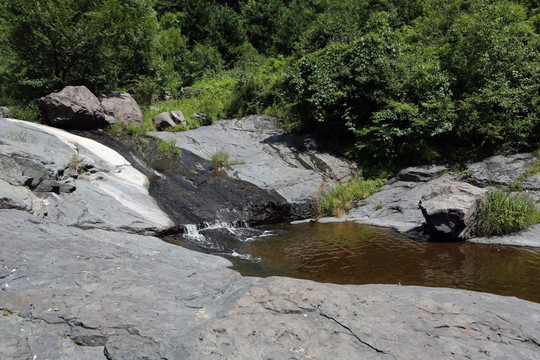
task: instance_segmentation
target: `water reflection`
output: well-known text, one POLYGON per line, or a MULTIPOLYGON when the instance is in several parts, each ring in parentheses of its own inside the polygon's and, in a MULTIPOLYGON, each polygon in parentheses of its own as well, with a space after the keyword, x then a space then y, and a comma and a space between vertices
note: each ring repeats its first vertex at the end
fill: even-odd
POLYGON ((308 223, 310 224, 272 226, 264 229, 272 232, 273 236, 239 243, 236 252, 262 259, 257 262, 233 258, 234 268, 245 275, 258 276, 280 275, 341 284, 358 284, 377 283, 432 286, 458 288, 514 296, 540 303, 540 249, 533 249, 464 243, 438 243, 418 242, 405 238, 390 230, 347 223, 328 224, 308 223))

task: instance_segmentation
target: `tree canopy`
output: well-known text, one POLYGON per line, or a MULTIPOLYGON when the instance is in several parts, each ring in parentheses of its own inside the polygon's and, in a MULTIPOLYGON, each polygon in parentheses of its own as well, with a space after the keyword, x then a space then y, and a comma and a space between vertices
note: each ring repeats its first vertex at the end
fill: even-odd
POLYGON ((538 148, 540 138, 540 64, 540 9, 537 2, 526 0, 413 0, 221 0, 0 0, 0 99, 22 97, 28 99, 68 85, 85 85, 99 91, 124 89, 146 94, 147 103, 155 96, 166 93, 174 97, 194 96, 181 91, 194 84, 207 88, 208 99, 224 104, 219 112, 230 115, 266 112, 278 116, 288 130, 309 130, 324 133, 335 150, 359 160, 385 164, 398 164, 442 157, 459 158, 538 148))

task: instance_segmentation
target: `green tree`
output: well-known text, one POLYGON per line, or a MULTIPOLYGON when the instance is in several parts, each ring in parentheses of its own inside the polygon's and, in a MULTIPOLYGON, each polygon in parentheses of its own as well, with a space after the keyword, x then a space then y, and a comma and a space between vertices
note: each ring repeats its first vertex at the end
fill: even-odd
POLYGON ((540 137, 540 119, 539 115, 540 93, 540 39, 532 21, 528 17, 526 8, 515 3, 505 1, 473 3, 470 10, 458 18, 449 29, 446 42, 442 52, 443 66, 453 77, 452 90, 456 100, 458 117, 456 124, 456 131, 460 142, 465 143, 478 154, 488 155, 499 151, 514 151, 536 147, 540 137))
POLYGON ((7 26, 6 33, 8 43, 16 58, 15 71, 23 84, 36 91, 36 95, 63 87, 68 84, 84 84, 95 90, 113 89, 141 74, 149 73, 151 69, 153 44, 157 24, 150 0, 67 0, 63 1, 43 0, 11 0, 1 2, 0 15, 5 21, 7 26))

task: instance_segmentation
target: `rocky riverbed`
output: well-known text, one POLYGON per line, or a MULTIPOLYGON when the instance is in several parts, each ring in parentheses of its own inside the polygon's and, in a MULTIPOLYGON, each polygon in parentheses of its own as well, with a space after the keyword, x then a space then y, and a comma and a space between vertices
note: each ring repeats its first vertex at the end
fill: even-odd
MULTIPOLYGON (((132 167, 129 161, 110 148, 56 129, 17 121, 0 119, 0 167, 0 310, 0 359, 268 359, 386 358, 406 359, 429 358, 501 358, 540 359, 540 304, 512 298, 461 290, 388 285, 345 286, 274 277, 264 279, 245 277, 230 269, 228 260, 175 246, 154 237, 135 233, 156 233, 175 225, 150 196, 147 177, 132 167)), ((313 197, 322 182, 332 178, 318 160, 306 161, 303 152, 294 147, 285 155, 283 135, 276 133, 278 141, 274 143, 257 129, 268 127, 251 120, 212 125, 227 130, 225 137, 235 138, 247 135, 246 146, 263 149, 252 165, 249 155, 255 150, 244 150, 245 168, 259 167, 260 182, 297 206, 298 214, 308 208, 292 189, 305 189, 302 196, 313 197), (299 174, 297 179, 288 176, 283 190, 276 184, 279 176, 266 172, 264 164, 273 162, 263 154, 278 150, 286 167, 299 174), (313 180, 300 184, 303 175, 313 180)), ((227 171, 238 179, 249 176, 238 166, 227 171)), ((230 151, 233 158, 241 155, 220 146, 199 154, 208 156, 217 150, 230 151)), ((401 180, 395 182, 414 189, 426 183, 401 180)), ((335 180, 346 177, 351 168, 345 166, 343 173, 334 173, 335 180)), ((181 135, 196 144, 189 132, 177 136, 177 146, 181 135)), ((398 196, 397 190, 390 184, 385 190, 398 196)), ((403 217, 409 231, 417 226, 403 217)))

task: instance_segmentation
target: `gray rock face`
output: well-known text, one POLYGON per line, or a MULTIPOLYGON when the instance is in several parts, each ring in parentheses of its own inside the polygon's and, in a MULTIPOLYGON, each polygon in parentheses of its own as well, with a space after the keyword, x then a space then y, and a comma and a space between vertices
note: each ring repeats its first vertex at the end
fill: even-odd
POLYGON ((137 232, 163 230, 173 225, 172 221, 162 212, 148 193, 148 181, 146 177, 131 166, 129 162, 114 151, 94 141, 71 134, 61 130, 41 125, 14 120, 1 119, 0 124, 0 133, 9 135, 0 142, 0 207, 24 209, 51 222, 75 226, 120 229, 137 232))
POLYGON ((177 110, 169 112, 172 119, 175 123, 180 124, 186 126, 187 124, 186 120, 182 112, 183 111, 177 110))
POLYGON ((463 240, 471 237, 471 232, 475 227, 474 218, 477 202, 484 195, 487 190, 462 182, 453 181, 449 182, 440 183, 431 187, 430 192, 423 196, 419 204, 422 213, 431 232, 449 239, 456 240, 463 240))
POLYGON ((53 93, 39 99, 38 104, 41 111, 48 122, 53 126, 68 129, 95 129, 106 125, 104 113, 100 102, 98 98, 84 86, 68 86, 58 93, 53 93))
POLYGON ((138 105, 131 95, 125 92, 113 92, 113 93, 102 95, 99 99, 105 115, 105 120, 110 124, 119 123, 126 127, 131 124, 134 124, 141 127, 143 123, 142 119, 143 115, 138 105))
POLYGON ((6 107, 0 106, 0 118, 9 118, 13 117, 13 116, 10 110, 6 107))
POLYGON ((155 128, 159 131, 162 131, 169 127, 175 126, 175 123, 168 112, 164 112, 154 116, 153 120, 155 128))
MULTIPOLYGON (((323 189, 340 180, 347 179, 356 170, 353 166, 327 153, 319 151, 315 140, 285 133, 277 127, 276 120, 266 116, 251 116, 241 119, 218 121, 212 125, 188 131, 175 133, 177 147, 188 150, 203 158, 210 160, 214 154, 221 152, 229 154, 229 160, 239 162, 227 169, 227 174, 233 178, 246 181, 266 190, 275 191, 293 205, 296 218, 305 218, 312 215, 314 201, 323 189)), ((171 135, 168 133, 152 133, 157 137, 165 140, 171 135)))
POLYGON ((5 359, 245 359, 357 358, 366 359, 489 359, 494 358, 539 359, 540 341, 540 305, 514 298, 452 289, 383 285, 346 286, 283 278, 244 278, 228 268, 228 260, 174 246, 152 237, 99 230, 86 230, 49 224, 25 212, 14 210, 0 210, 0 284, 1 308, 12 312, 0 317, 0 358, 5 359))
POLYGON ((423 195, 426 194, 433 185, 455 179, 454 175, 449 173, 428 182, 422 179, 430 179, 447 170, 445 167, 426 167, 437 170, 429 172, 429 176, 422 176, 402 175, 405 174, 416 173, 418 168, 414 168, 406 169, 393 179, 378 192, 372 195, 360 203, 342 218, 324 218, 319 221, 324 222, 331 222, 352 221, 364 224, 379 226, 390 227, 395 229, 402 233, 407 233, 414 232, 414 236, 418 236, 418 232, 425 222, 424 218, 418 207, 418 204, 423 195), (409 179, 409 181, 400 180, 401 178, 409 179))
POLYGON ((503 185, 509 185, 516 179, 523 175, 529 167, 533 165, 536 160, 535 154, 527 153, 523 153, 507 156, 501 156, 503 155, 494 156, 483 161, 471 164, 466 167, 472 171, 475 182, 480 186, 494 185, 498 184, 503 185))

